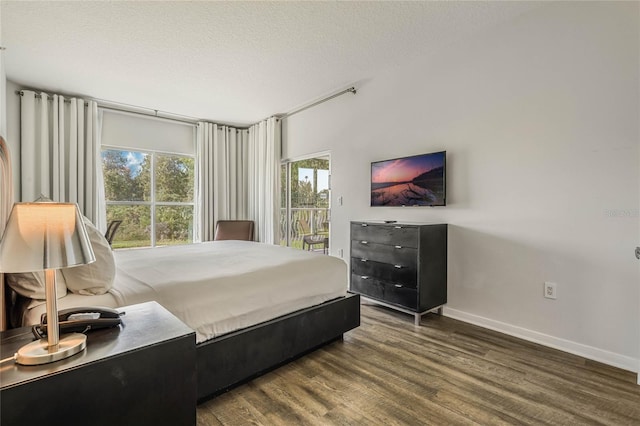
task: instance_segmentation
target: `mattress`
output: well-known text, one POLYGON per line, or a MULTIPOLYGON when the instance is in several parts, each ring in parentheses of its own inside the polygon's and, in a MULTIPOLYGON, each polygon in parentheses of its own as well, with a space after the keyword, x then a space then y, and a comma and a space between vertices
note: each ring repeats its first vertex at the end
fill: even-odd
MULTIPOLYGON (((85 296, 70 294, 58 300, 58 309, 74 306, 103 306, 118 307, 155 300, 193 329, 198 343, 308 307, 346 295, 348 274, 345 262, 335 257, 283 247, 246 241, 215 241, 182 246, 123 250, 114 251, 117 271, 114 286, 107 294, 99 296, 85 296)), ((37 306, 28 313, 28 322, 33 323, 39 322, 40 313, 44 311, 44 306, 37 306)))

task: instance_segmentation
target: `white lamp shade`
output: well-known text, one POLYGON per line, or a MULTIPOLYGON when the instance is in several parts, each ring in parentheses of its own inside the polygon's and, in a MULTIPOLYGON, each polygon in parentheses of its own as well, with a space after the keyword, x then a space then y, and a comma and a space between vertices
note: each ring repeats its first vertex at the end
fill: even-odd
POLYGON ((38 202, 31 203, 16 203, 13 207, 0 244, 0 272, 30 272, 69 267, 94 262, 95 258, 82 217, 76 204, 72 203, 38 202))

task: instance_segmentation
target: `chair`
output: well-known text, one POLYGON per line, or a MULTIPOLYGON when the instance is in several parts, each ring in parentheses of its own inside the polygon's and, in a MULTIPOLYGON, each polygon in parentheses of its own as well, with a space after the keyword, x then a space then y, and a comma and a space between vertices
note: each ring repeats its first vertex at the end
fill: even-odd
POLYGON ((311 250, 317 245, 322 245, 323 251, 326 254, 328 250, 329 239, 328 236, 315 233, 312 233, 308 224, 305 219, 298 219, 298 225, 300 232, 303 236, 302 237, 302 250, 311 250))
POLYGON ((111 245, 114 237, 117 230, 122 222, 122 220, 111 220, 113 221, 109 222, 107 230, 105 234, 105 237, 111 247, 111 245))
POLYGON ((236 240, 253 241, 254 237, 254 222, 250 220, 219 220, 216 224, 214 237, 214 241, 225 240, 236 240))

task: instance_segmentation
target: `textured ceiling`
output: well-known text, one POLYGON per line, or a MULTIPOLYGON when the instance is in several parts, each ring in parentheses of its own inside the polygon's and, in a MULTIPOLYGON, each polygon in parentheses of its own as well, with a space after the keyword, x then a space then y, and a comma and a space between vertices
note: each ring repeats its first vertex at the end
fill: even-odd
POLYGON ((87 96, 227 123, 250 124, 274 114, 286 112, 373 76, 379 71, 434 52, 485 29, 511 19, 539 5, 527 2, 210 2, 173 1, 153 2, 130 1, 30 2, 2 0, 0 4, 1 32, 7 78, 24 86, 87 96))

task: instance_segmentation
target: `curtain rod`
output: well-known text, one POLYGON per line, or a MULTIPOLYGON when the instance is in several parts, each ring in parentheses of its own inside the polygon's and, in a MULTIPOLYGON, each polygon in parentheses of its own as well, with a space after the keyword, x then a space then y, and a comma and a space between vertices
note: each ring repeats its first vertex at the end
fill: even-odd
POLYGON ((98 103, 98 105, 101 109, 125 113, 125 114, 140 115, 147 117, 152 118, 163 120, 174 121, 189 125, 196 126, 197 122, 190 119, 183 119, 171 117, 160 115, 154 109, 154 113, 149 113, 138 111, 134 111, 129 109, 110 106, 102 105, 98 103))
MULTIPOLYGON (((89 98, 97 103, 100 108, 140 115, 147 117, 153 117, 196 125, 199 121, 211 123, 243 130, 249 129, 251 127, 232 126, 188 116, 183 116, 146 107, 142 107, 108 100, 93 98, 89 98), (152 111, 152 113, 147 113, 135 110, 138 109, 152 111), (123 109, 112 105, 124 105, 123 109), (176 116, 185 117, 182 119, 176 117, 176 116), (160 113, 169 115, 158 115, 160 113)), ((321 99, 312 103, 281 115, 275 115, 274 117, 279 120, 286 118, 347 93, 357 94, 357 90, 353 86, 339 92, 321 99)), ((15 92, 21 96, 24 90, 30 90, 35 92, 37 97, 41 97, 41 94, 46 92, 30 89, 22 89, 15 92)), ((81 97, 76 95, 57 94, 64 97, 81 97)))
MULTIPOLYGON (((228 125, 178 114, 175 114, 146 107, 142 107, 108 100, 93 98, 89 97, 89 99, 97 102, 99 107, 103 109, 126 113, 140 115, 151 118, 155 118, 179 122, 193 125, 197 125, 198 122, 205 122, 230 127, 241 130, 246 130, 250 127, 228 125), (140 111, 137 110, 146 110, 150 111, 149 113, 140 111), (124 106, 120 108, 114 105, 121 105, 124 106), (185 117, 183 118, 176 118, 178 117, 185 117)), ((37 97, 42 98, 42 93, 49 94, 46 92, 30 89, 22 89, 15 92, 22 97, 23 93, 23 90, 29 90, 35 92, 37 97)), ((82 98, 82 96, 76 95, 69 95, 58 93, 54 94, 68 98, 82 98)), ((70 102, 67 98, 63 102, 70 102)))
POLYGON ((282 119, 289 117, 293 115, 320 104, 328 101, 334 98, 342 95, 346 93, 352 93, 355 95, 357 91, 354 86, 334 94, 321 99, 311 104, 307 105, 286 113, 282 115, 276 117, 282 119))

